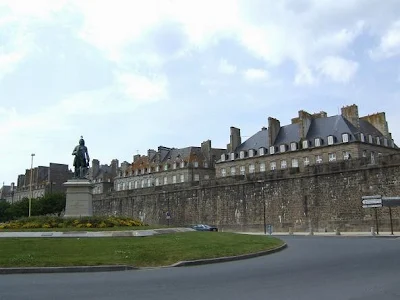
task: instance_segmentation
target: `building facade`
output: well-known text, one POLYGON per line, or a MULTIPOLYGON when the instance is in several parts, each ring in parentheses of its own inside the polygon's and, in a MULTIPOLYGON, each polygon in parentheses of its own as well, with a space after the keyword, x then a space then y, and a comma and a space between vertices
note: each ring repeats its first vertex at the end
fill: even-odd
POLYGON ((399 153, 399 149, 395 144, 389 131, 385 113, 379 113, 362 117, 359 117, 357 105, 342 107, 340 115, 328 117, 326 112, 311 114, 301 110, 296 118, 292 118, 292 123, 282 127, 279 120, 269 117, 268 122, 268 128, 264 127, 258 132, 242 143, 239 128, 231 127, 230 142, 227 147, 227 152, 222 154, 216 165, 216 177, 235 176, 291 168, 302 171, 309 166, 319 164, 366 157, 373 164, 379 156, 390 154, 399 153))
POLYGON ((149 187, 192 182, 198 182, 202 180, 208 180, 215 177, 215 166, 216 160, 227 150, 223 149, 212 148, 210 139, 202 143, 200 147, 171 148, 160 146, 157 151, 150 149, 146 155, 134 155, 132 164, 126 162, 122 163, 118 175, 115 179, 114 184, 114 189, 118 191, 136 189, 149 187))
POLYGON ((117 159, 113 159, 110 165, 105 164, 101 166, 99 160, 93 158, 92 162, 92 166, 89 170, 89 179, 91 179, 93 184, 93 194, 100 194, 112 191, 114 184, 114 179, 117 175, 119 170, 119 162, 117 159))

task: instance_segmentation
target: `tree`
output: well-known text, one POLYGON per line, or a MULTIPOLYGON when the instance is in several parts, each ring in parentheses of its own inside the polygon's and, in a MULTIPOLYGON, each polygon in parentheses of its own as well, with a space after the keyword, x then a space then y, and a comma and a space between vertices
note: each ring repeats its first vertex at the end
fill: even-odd
POLYGON ((10 203, 4 200, 0 200, 0 222, 4 222, 10 220, 9 211, 8 211, 11 205, 10 203))

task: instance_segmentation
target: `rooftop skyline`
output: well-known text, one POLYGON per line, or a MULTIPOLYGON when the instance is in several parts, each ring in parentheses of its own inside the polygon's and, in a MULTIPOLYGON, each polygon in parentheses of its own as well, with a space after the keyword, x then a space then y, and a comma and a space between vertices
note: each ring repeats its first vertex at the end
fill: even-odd
POLYGON ((35 153, 34 167, 52 162, 68 164, 72 169, 72 151, 82 134, 85 139, 91 159, 95 158, 108 165, 112 159, 131 162, 134 154, 142 154, 161 145, 178 148, 199 145, 210 138, 213 148, 225 148, 229 140, 229 127, 240 127, 243 141, 267 125, 269 116, 279 119, 286 126, 301 108, 311 113, 326 111, 329 116, 340 114, 340 107, 356 103, 361 116, 384 111, 395 142, 400 138, 400 20, 400 3, 395 0, 382 1, 374 0, 327 1, 313 0, 278 1, 240 0, 201 1, 177 0, 124 1, 120 0, 96 2, 81 0, 38 0, 34 2, 18 0, 0 0, 0 135, 2 139, 0 180, 8 184, 16 181, 18 175, 30 168, 31 153, 35 153))

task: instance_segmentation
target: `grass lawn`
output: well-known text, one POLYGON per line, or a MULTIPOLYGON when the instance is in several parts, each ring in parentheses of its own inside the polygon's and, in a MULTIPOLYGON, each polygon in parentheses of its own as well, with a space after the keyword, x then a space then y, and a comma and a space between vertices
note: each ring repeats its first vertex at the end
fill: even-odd
POLYGON ((160 266, 169 265, 179 261, 245 254, 271 249, 283 244, 281 240, 271 237, 230 233, 210 232, 186 232, 153 236, 141 238, 136 237, 102 238, 0 238, 0 267, 19 267, 97 265, 110 265, 121 264, 139 267, 148 266, 160 266))
POLYGON ((81 231, 126 231, 147 230, 164 228, 168 228, 167 226, 157 225, 151 226, 153 225, 148 225, 150 226, 134 226, 130 227, 130 226, 113 227, 99 228, 76 227, 56 228, 40 228, 18 229, 0 229, 0 233, 3 232, 58 232, 81 231))

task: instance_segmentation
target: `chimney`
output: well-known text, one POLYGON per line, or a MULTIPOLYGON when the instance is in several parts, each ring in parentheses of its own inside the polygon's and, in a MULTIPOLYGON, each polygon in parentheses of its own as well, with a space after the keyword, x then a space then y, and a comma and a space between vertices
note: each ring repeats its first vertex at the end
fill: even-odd
POLYGON ((270 146, 274 145, 274 143, 279 132, 280 128, 280 121, 274 118, 270 117, 268 119, 268 141, 270 146))
POLYGON ((306 138, 307 134, 314 116, 316 114, 312 115, 304 110, 301 110, 297 113, 299 114, 298 121, 299 119, 298 125, 299 123, 299 135, 301 140, 306 138))
POLYGON ((353 104, 354 105, 342 107, 341 111, 341 115, 348 120, 351 124, 357 128, 359 128, 359 116, 358 109, 357 105, 353 104))
POLYGON ((133 162, 135 162, 142 156, 139 154, 137 154, 133 156, 133 162))
POLYGON ((383 134, 383 136, 391 140, 391 134, 389 133, 388 124, 386 120, 386 117, 384 112, 380 112, 382 113, 378 113, 371 115, 365 116, 360 118, 361 120, 369 122, 372 125, 383 134))
POLYGON ((239 128, 231 127, 230 128, 230 142, 229 151, 231 152, 235 151, 235 150, 241 143, 241 137, 240 130, 239 128))
POLYGON ((327 118, 327 116, 328 116, 326 112, 322 111, 318 112, 320 113, 315 113, 312 115, 313 119, 322 118, 327 118))
POLYGON ((93 159, 92 162, 92 170, 91 174, 93 179, 97 176, 100 170, 99 160, 97 159, 93 159))
POLYGON ((201 151, 202 153, 206 158, 209 163, 211 160, 211 140, 208 140, 201 143, 201 151))
POLYGON ((117 174, 119 167, 119 161, 117 159, 113 159, 111 162, 111 176, 113 177, 117 176, 117 174))

